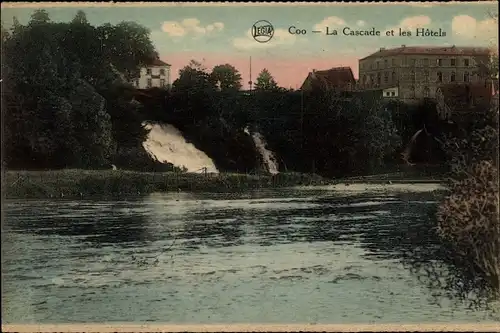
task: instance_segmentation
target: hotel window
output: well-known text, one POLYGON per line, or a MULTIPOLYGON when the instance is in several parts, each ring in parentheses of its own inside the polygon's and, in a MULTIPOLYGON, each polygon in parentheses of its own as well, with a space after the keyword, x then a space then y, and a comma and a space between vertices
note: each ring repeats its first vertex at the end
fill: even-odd
POLYGON ((424 77, 427 82, 429 79, 430 74, 429 70, 424 70, 424 77))
POLYGON ((443 66, 443 59, 437 59, 437 66, 443 66))
POLYGON ((423 92, 423 96, 426 98, 428 98, 430 93, 430 91, 429 87, 424 87, 423 92))
POLYGON ((165 69, 160 69, 160 75, 163 76, 165 75, 165 69))
POLYGON ((450 77, 450 81, 453 82, 455 82, 456 78, 456 76, 455 72, 452 72, 450 77))
POLYGON ((415 80, 416 82, 416 72, 412 70, 410 74, 410 80, 414 82, 415 80))
POLYGON ((415 86, 411 86, 410 88, 411 92, 411 97, 414 98, 415 96, 415 86))
POLYGON ((395 83, 396 83, 396 72, 393 71, 392 74, 392 82, 395 83))
POLYGON ((464 74, 464 82, 469 82, 469 74, 470 73, 466 72, 464 74))
POLYGON ((139 87, 139 80, 135 80, 135 86, 138 87, 139 87))
POLYGON ((376 63, 376 68, 379 69, 380 69, 380 63, 378 60, 376 63))
POLYGON ((389 81, 389 74, 390 73, 386 72, 384 74, 384 83, 388 83, 389 81))
POLYGON ((450 60, 451 62, 451 66, 456 66, 456 59, 452 59, 450 60))
POLYGON ((160 85, 161 87, 165 87, 165 79, 160 79, 160 85))
POLYGON ((414 58, 410 59, 410 66, 415 67, 416 65, 416 59, 412 59, 414 58))
POLYGON ((379 72, 377 75, 377 85, 380 85, 381 83, 381 75, 379 72))
POLYGON ((392 96, 395 96, 395 92, 393 90, 391 93, 392 96))
POLYGON ((388 61, 386 58, 384 61, 384 68, 388 68, 388 61))
POLYGON ((443 82, 443 76, 441 72, 437 72, 437 81, 439 82, 443 82))
POLYGON ((423 62, 423 66, 429 66, 429 59, 428 58, 424 58, 422 62, 423 62))
POLYGON ((464 59, 464 65, 465 67, 469 67, 470 64, 469 59, 464 59))
POLYGON ((392 59, 392 66, 396 66, 396 59, 392 59))
POLYGON ((152 73, 152 69, 150 68, 149 67, 146 71, 147 75, 151 75, 152 73))
POLYGON ((150 88, 152 87, 152 79, 147 79, 147 87, 150 88))

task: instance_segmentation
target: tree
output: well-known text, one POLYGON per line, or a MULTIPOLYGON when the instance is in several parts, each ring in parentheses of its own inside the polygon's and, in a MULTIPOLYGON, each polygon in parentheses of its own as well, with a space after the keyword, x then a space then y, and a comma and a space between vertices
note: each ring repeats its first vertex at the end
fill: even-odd
POLYGON ((241 75, 237 69, 233 66, 229 64, 222 65, 218 65, 214 67, 211 74, 211 78, 218 90, 223 91, 235 91, 240 90, 242 86, 241 81, 242 80, 241 75))
POLYGON ((111 130, 112 128, 110 116, 106 111, 105 106, 105 99, 95 91, 91 85, 80 79, 78 86, 74 89, 69 97, 69 102, 71 103, 74 115, 73 120, 75 124, 81 124, 75 130, 75 138, 79 144, 80 150, 78 155, 79 159, 76 164, 81 167, 101 167, 107 164, 114 151, 114 144, 111 130))
POLYGON ((210 75, 202 65, 202 64, 194 60, 191 60, 188 65, 179 70, 179 75, 178 79, 174 81, 172 87, 173 91, 180 92, 182 91, 187 92, 204 92, 216 90, 210 75))
POLYGON ((89 24, 83 11, 79 11, 70 23, 51 23, 46 10, 34 11, 29 25, 23 27, 14 17, 14 27, 10 34, 2 29, 2 75, 9 91, 8 102, 4 110, 4 128, 9 128, 5 135, 6 159, 10 161, 17 160, 16 167, 93 167, 108 164, 115 151, 115 137, 130 145, 133 140, 143 140, 145 133, 141 129, 141 120, 137 116, 137 107, 119 100, 121 95, 104 94, 116 84, 116 78, 120 76, 131 76, 145 63, 156 57, 157 53, 149 38, 149 30, 134 23, 123 22, 117 25, 106 24, 97 28, 89 24), (128 128, 129 136, 125 139, 121 132, 128 128), (116 114, 115 118, 110 120, 110 113, 116 114), (118 127, 112 122, 121 122, 118 127))
POLYGON ((256 90, 273 91, 278 90, 278 86, 276 82, 273 77, 268 70, 264 68, 259 74, 256 81, 255 88, 256 90))
POLYGON ((40 10, 35 10, 33 14, 31 16, 30 25, 32 25, 44 23, 49 23, 50 21, 49 15, 47 11, 43 9, 38 9, 40 10))
POLYGON ((79 10, 73 19, 71 23, 76 24, 89 24, 87 20, 85 12, 84 12, 81 10, 79 10))
MULTIPOLYGON (((494 96, 497 100, 489 106, 485 106, 466 121, 462 135, 445 140, 444 144, 451 156, 452 169, 454 176, 450 185, 450 193, 438 207, 437 218, 437 232, 442 239, 450 244, 453 251, 452 255, 455 261, 462 263, 465 271, 478 280, 474 282, 475 287, 486 292, 488 296, 500 299, 500 222, 498 218, 499 206, 498 174, 498 158, 499 152, 498 131, 498 96, 494 96)), ((493 53, 489 62, 484 66, 491 80, 498 80, 498 54, 493 53)), ((498 14, 491 17, 498 23, 498 14)))

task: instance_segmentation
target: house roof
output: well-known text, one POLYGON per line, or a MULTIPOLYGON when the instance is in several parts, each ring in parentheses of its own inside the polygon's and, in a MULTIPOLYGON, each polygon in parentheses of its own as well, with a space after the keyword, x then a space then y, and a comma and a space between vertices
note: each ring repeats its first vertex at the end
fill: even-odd
POLYGON ((159 66, 161 67, 168 66, 170 67, 171 65, 167 63, 166 63, 159 59, 157 59, 153 60, 150 64, 152 66, 159 66))
POLYGON ((445 103, 453 110, 458 111, 468 109, 472 103, 476 104, 481 102, 486 103, 491 103, 493 92, 492 82, 485 82, 487 83, 463 84, 449 84, 441 85, 439 88, 445 103))
POLYGON ((310 80, 312 84, 320 84, 324 88, 343 86, 349 83, 355 85, 355 79, 351 67, 336 67, 328 70, 316 71, 310 72, 307 77, 302 86, 303 87, 306 82, 310 80))
POLYGON ((406 46, 402 45, 404 46, 389 49, 381 48, 380 50, 359 60, 362 60, 373 57, 382 57, 400 55, 406 54, 407 55, 459 55, 478 56, 482 56, 489 55, 491 51, 487 48, 483 47, 467 47, 449 46, 445 47, 427 46, 406 46))

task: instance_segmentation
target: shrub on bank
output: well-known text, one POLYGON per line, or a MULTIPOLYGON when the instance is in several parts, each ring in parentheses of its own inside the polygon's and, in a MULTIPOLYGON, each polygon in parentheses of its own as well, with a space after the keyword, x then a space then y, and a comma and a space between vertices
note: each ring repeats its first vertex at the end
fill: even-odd
POLYGON ((455 254, 470 264, 469 268, 479 273, 500 297, 500 238, 499 205, 498 170, 491 162, 483 161, 471 168, 468 178, 452 183, 451 193, 438 208, 438 235, 454 248, 455 254))
POLYGON ((498 134, 498 107, 493 107, 489 109, 483 109, 480 118, 476 114, 466 119, 461 119, 460 129, 453 138, 448 138, 445 143, 446 150, 449 154, 450 165, 453 178, 450 185, 451 193, 440 205, 437 213, 438 223, 437 228, 439 236, 452 248, 456 261, 464 263, 469 273, 484 280, 487 286, 496 296, 500 298, 500 241, 498 155, 499 151, 498 134))

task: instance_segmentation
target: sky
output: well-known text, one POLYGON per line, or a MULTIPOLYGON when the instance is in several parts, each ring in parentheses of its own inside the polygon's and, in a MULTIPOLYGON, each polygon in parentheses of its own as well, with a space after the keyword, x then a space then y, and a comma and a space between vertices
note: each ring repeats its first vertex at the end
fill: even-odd
POLYGON ((96 25, 107 23, 115 24, 124 21, 134 21, 150 29, 151 39, 159 53, 162 60, 172 65, 172 80, 177 79, 179 69, 187 65, 192 58, 210 69, 219 64, 231 64, 241 72, 244 89, 250 79, 250 56, 252 65, 251 73, 253 81, 264 67, 269 70, 281 87, 298 88, 312 69, 323 70, 339 66, 350 66, 357 78, 358 72, 358 60, 375 52, 381 47, 418 46, 484 46, 498 48, 498 29, 490 13, 498 13, 498 2, 487 2, 446 3, 414 2, 388 3, 290 4, 228 4, 206 3, 144 4, 136 3, 122 4, 100 3, 2 3, 1 19, 5 28, 9 27, 15 15, 22 24, 27 24, 33 11, 42 8, 47 10, 52 21, 61 22, 70 21, 78 10, 83 10, 91 24, 96 25), (251 35, 251 28, 258 20, 266 20, 274 26, 274 35, 267 43, 259 43, 251 35), (351 30, 380 30, 380 36, 347 36, 342 33, 347 26, 351 30), (445 32, 447 36, 415 36, 416 28, 421 28, 445 32), (307 33, 302 35, 290 34, 288 29, 293 26, 307 33), (412 36, 397 36, 400 29, 412 32, 412 36), (330 32, 337 29, 338 35, 326 35, 326 26, 330 32), (394 36, 387 36, 385 32, 394 29, 394 36), (321 33, 312 33, 314 29, 321 33))

